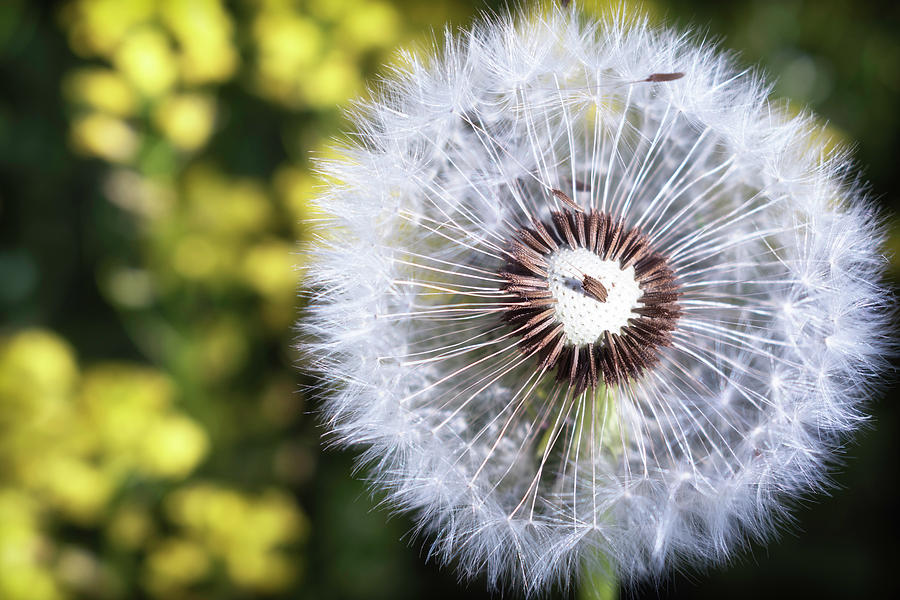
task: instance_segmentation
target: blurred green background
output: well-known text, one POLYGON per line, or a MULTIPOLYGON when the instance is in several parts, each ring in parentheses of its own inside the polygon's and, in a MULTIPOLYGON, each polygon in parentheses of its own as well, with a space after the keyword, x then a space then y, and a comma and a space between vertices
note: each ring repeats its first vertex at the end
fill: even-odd
MULTIPOLYGON (((457 584, 455 573, 424 559, 423 540, 407 538, 412 524, 403 517, 389 518, 352 473, 352 456, 322 448, 314 401, 301 390, 316 383, 298 372, 300 357, 292 348, 306 219, 315 183, 309 156, 327 154, 328 140, 348 126, 338 109, 386 69, 398 47, 424 46, 433 30, 469 23, 478 9, 500 8, 500 2, 383 0, 71 0, 54 4, 3 0, 0 9, 0 600, 148 598, 182 599, 293 598, 347 599, 488 597, 481 582, 457 584)), ((730 2, 674 0, 642 3, 653 18, 701 28, 777 78, 777 94, 819 111, 837 137, 853 142, 874 196, 888 214, 898 207, 900 142, 900 9, 897 4, 846 0, 730 2)), ((898 412, 890 391, 873 401, 874 427, 849 448, 832 495, 804 504, 779 541, 746 554, 733 566, 675 576, 658 591, 651 585, 629 592, 629 597, 854 597, 897 589, 898 412)), ((890 250, 900 255, 900 225, 892 219, 890 250)))

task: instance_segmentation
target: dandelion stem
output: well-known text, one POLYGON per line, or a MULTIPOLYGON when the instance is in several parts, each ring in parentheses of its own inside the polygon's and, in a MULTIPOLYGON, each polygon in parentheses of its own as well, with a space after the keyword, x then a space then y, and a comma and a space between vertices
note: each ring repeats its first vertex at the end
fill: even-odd
POLYGON ((578 600, 617 600, 619 596, 619 585, 610 560, 604 555, 598 553, 595 559, 586 562, 577 596, 578 600))

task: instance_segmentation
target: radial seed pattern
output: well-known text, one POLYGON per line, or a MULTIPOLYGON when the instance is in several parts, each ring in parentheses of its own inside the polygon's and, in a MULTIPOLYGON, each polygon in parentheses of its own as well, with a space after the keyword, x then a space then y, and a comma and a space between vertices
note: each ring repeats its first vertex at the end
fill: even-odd
MULTIPOLYGON (((677 304, 678 290, 674 275, 664 256, 653 250, 647 237, 637 228, 626 228, 624 222, 597 211, 564 210, 551 212, 552 224, 532 220, 531 225, 519 229, 509 247, 508 258, 501 275, 507 281, 502 289, 520 298, 520 302, 511 304, 503 317, 521 335, 520 348, 527 356, 536 355, 542 368, 555 369, 557 381, 567 382, 576 395, 597 384, 600 378, 608 385, 614 385, 629 377, 636 378, 659 360, 658 347, 672 345, 671 333, 681 312, 677 304), (556 312, 556 301, 548 284, 549 258, 562 247, 586 249, 606 261, 614 261, 621 270, 632 268, 641 291, 633 317, 618 331, 607 330, 597 342, 574 344, 568 341, 556 312)), ((583 273, 579 282, 584 294, 601 303, 608 302, 609 290, 600 280, 583 273)), ((575 203, 559 190, 554 190, 555 196, 563 195, 570 206, 575 203)))
POLYGON ((553 10, 482 22, 429 57, 406 56, 379 98, 357 113, 358 139, 320 167, 330 182, 318 200, 322 229, 308 273, 311 315, 304 321, 316 367, 333 393, 323 402, 325 424, 336 441, 356 447, 391 505, 412 513, 433 542, 434 554, 496 584, 512 580, 533 593, 575 576, 580 565, 604 554, 622 578, 657 575, 668 569, 725 560, 748 540, 766 538, 790 501, 822 484, 830 458, 864 417, 861 408, 883 372, 891 343, 876 220, 857 187, 846 184, 846 158, 830 151, 806 118, 790 116, 769 101, 765 85, 714 49, 681 33, 614 18, 601 22, 572 10, 553 10))

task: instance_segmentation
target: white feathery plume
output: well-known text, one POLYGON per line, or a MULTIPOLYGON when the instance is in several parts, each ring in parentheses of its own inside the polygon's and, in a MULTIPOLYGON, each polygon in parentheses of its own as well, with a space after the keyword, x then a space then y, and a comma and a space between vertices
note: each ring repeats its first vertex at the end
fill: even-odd
POLYGON ((557 581, 565 585, 584 565, 604 555, 625 580, 724 560, 750 540, 768 537, 793 500, 823 485, 828 463, 865 416, 861 408, 887 366, 889 314, 877 218, 848 172, 847 156, 828 149, 811 116, 792 117, 768 100, 769 88, 754 71, 739 71, 723 53, 690 35, 618 16, 597 21, 574 10, 554 9, 485 19, 429 56, 407 55, 377 96, 355 114, 356 140, 319 166, 328 184, 316 202, 324 213, 309 269, 310 311, 302 324, 311 339, 305 346, 329 391, 324 400, 324 419, 337 442, 362 449, 361 460, 395 509, 412 512, 441 560, 456 560, 465 576, 484 573, 492 584, 508 582, 534 593, 557 581))

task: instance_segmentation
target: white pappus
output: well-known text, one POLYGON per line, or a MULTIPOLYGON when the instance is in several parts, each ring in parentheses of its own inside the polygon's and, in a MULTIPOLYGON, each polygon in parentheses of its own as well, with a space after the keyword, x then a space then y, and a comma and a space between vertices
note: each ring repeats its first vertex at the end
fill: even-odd
POLYGON ((465 576, 484 573, 492 584, 511 583, 533 594, 556 582, 567 583, 586 565, 603 555, 625 580, 723 560, 752 539, 765 539, 786 515, 791 501, 822 486, 829 462, 865 416, 861 408, 887 368, 889 296, 882 284, 881 230, 857 183, 848 178, 848 157, 829 148, 810 116, 794 116, 768 99, 770 89, 754 72, 737 70, 727 56, 693 36, 618 16, 599 20, 560 7, 483 20, 425 57, 410 54, 354 116, 355 137, 319 168, 327 183, 316 201, 322 212, 306 283, 310 298, 304 346, 325 387, 322 412, 333 441, 361 449, 361 460, 393 508, 412 512, 440 560, 456 560, 465 576))

